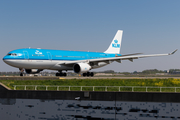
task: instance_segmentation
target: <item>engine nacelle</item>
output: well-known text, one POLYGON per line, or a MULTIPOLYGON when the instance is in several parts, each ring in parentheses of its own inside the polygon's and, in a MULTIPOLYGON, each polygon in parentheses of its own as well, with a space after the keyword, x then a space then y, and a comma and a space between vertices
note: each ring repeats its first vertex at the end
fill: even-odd
POLYGON ((88 72, 91 68, 91 66, 89 64, 85 63, 76 63, 78 64, 74 64, 73 69, 75 73, 83 73, 88 72))
POLYGON ((39 69, 25 69, 26 73, 29 74, 35 74, 40 72, 41 71, 43 70, 39 69))

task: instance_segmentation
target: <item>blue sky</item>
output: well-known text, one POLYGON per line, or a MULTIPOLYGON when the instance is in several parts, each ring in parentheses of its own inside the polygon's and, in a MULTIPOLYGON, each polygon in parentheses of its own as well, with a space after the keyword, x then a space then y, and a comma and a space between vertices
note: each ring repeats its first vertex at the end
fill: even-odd
MULTIPOLYGON (((180 47, 180 0, 110 0, 52 0, 54 1, 46 0, 0 0, 0 39, 1 43, 0 48, 0 71, 17 71, 19 69, 8 66, 1 59, 10 51, 16 49, 29 47, 36 48, 55 49, 89 51, 96 51, 103 52, 107 49, 115 34, 119 29, 124 31, 122 42, 121 54, 127 54, 141 52, 145 54, 164 53, 168 53, 180 47)), ((144 58, 133 61, 135 62, 126 61, 122 61, 122 64, 114 62, 114 63, 103 68, 97 69, 97 71, 106 70, 114 70, 118 72, 129 71, 129 72, 140 71, 147 69, 156 69, 165 70, 173 68, 180 69, 180 53, 178 50, 175 55, 171 56, 144 58)))

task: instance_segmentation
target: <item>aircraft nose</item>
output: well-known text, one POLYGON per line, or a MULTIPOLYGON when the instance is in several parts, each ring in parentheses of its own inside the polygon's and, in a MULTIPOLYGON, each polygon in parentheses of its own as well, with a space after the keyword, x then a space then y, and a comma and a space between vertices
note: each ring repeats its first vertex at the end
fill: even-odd
POLYGON ((4 57, 3 60, 7 65, 8 63, 8 59, 7 61, 6 57, 4 57))
POLYGON ((9 59, 5 57, 4 56, 3 60, 5 63, 9 65, 14 67, 15 65, 16 67, 16 62, 11 60, 12 59, 9 59))
POLYGON ((4 56, 2 60, 5 61, 5 57, 4 56))
POLYGON ((5 56, 3 59, 3 60, 6 64, 10 64, 11 63, 9 59, 8 60, 8 56, 5 56))

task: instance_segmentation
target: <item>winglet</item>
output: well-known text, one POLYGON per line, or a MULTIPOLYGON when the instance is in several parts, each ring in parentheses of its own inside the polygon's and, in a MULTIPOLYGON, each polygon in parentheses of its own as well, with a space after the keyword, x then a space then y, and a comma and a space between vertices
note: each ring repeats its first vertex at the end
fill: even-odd
POLYGON ((174 54, 178 49, 176 49, 176 50, 169 54, 170 55, 174 54))

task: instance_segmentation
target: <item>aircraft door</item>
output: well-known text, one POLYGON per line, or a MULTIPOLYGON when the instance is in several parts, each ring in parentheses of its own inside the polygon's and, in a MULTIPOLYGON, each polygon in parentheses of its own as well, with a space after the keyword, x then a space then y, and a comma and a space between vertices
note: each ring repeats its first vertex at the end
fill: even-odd
POLYGON ((48 59, 51 60, 52 60, 52 56, 50 52, 47 52, 48 56, 48 59))
POLYGON ((28 60, 29 59, 29 55, 27 51, 23 51, 24 55, 24 59, 28 60))
POLYGON ((88 54, 87 55, 87 59, 89 59, 90 58, 88 54))

